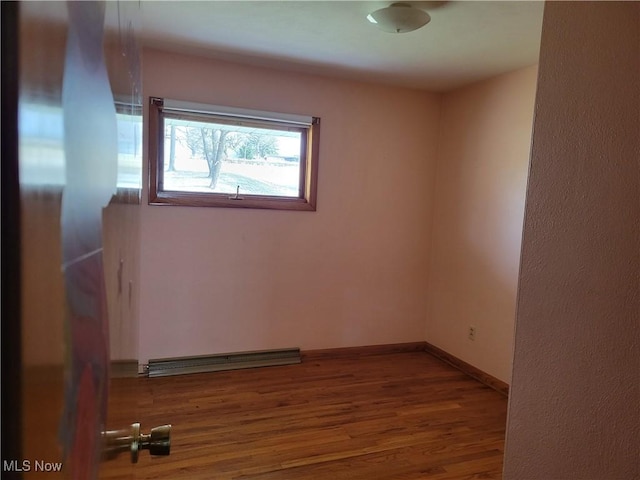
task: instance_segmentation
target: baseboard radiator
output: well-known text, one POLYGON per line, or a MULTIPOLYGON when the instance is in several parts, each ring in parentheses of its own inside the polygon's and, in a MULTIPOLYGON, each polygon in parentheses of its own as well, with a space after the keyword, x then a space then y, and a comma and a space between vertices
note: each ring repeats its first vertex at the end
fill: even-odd
POLYGON ((198 356, 160 359, 150 359, 146 371, 148 377, 157 377, 186 374, 211 372, 240 369, 286 365, 301 363, 300 348, 287 348, 289 349, 268 350, 219 354, 198 356))

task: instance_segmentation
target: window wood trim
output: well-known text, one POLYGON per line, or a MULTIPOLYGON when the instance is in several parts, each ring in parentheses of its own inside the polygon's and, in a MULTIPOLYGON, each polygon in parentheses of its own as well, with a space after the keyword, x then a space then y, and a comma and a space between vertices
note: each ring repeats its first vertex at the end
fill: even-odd
MULTIPOLYGON (((301 155, 300 166, 300 197, 284 197, 276 196, 240 194, 240 199, 235 199, 224 193, 210 193, 175 191, 167 191, 162 188, 164 168, 164 122, 162 112, 164 103, 162 98, 150 97, 149 102, 149 176, 149 205, 158 205, 236 208, 315 211, 317 204, 318 157, 319 153, 320 119, 314 116, 311 125, 306 128, 306 135, 301 135, 301 154, 304 152, 304 163, 301 155)), ((170 116, 176 116, 175 109, 170 109, 170 116)))

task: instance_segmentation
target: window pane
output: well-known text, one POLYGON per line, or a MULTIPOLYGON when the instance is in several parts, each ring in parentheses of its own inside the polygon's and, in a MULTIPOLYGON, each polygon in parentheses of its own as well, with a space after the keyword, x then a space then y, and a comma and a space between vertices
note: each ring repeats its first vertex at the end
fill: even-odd
POLYGON ((164 191, 215 193, 235 195, 238 189, 240 195, 264 195, 296 198, 300 196, 300 160, 302 129, 272 129, 244 124, 238 125, 224 123, 202 122, 189 119, 165 117, 164 148, 164 191))

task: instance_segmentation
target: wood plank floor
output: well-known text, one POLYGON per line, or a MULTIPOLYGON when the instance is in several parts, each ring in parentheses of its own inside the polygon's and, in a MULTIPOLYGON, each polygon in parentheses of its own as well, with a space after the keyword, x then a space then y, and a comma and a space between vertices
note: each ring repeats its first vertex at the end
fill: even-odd
POLYGON ((151 458, 144 451, 137 466, 129 466, 126 458, 104 464, 100 478, 218 480, 236 479, 257 480, 367 480, 468 479, 501 477, 507 403, 504 396, 465 375, 426 352, 309 359, 298 365, 148 379, 113 379, 110 428, 134 422, 135 409, 145 432, 154 425, 173 423, 171 456, 151 458))

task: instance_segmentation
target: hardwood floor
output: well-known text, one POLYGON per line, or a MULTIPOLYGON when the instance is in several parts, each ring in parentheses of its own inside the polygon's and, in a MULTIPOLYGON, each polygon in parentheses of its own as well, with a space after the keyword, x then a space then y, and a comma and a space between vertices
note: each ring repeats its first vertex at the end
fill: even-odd
POLYGON ((126 458, 104 464, 101 478, 218 480, 235 479, 260 480, 366 480, 468 479, 501 477, 507 403, 507 398, 425 352, 348 356, 340 358, 309 358, 297 365, 148 379, 114 379, 112 390, 111 427, 128 424, 135 420, 135 404, 144 432, 154 425, 173 423, 171 456, 152 458, 144 451, 137 465, 130 467, 126 458))

